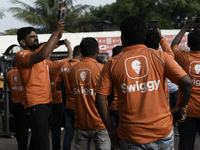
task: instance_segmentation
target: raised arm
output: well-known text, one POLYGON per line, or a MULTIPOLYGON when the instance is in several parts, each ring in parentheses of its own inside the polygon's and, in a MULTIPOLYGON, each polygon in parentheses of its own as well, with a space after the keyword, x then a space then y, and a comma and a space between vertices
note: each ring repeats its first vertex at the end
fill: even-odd
POLYGON ((62 32, 65 27, 65 24, 63 20, 59 20, 57 23, 54 31, 49 39, 42 49, 38 52, 33 52, 30 57, 29 61, 29 65, 32 65, 44 60, 45 59, 49 56, 49 55, 54 49, 62 35, 62 32))
POLYGON ((168 43, 166 41, 163 37, 159 28, 157 28, 157 32, 159 33, 160 39, 160 44, 163 51, 167 53, 174 58, 174 55, 172 50, 168 43))
POLYGON ((73 58, 73 52, 71 47, 71 43, 66 39, 64 41, 66 48, 67 46, 68 52, 68 57, 66 58, 68 61, 73 58))
POLYGON ((173 50, 173 46, 181 44, 180 43, 182 38, 186 32, 190 32, 192 29, 193 23, 194 25, 195 17, 194 17, 191 19, 187 20, 185 25, 184 26, 177 35, 174 39, 171 44, 171 47, 173 50))

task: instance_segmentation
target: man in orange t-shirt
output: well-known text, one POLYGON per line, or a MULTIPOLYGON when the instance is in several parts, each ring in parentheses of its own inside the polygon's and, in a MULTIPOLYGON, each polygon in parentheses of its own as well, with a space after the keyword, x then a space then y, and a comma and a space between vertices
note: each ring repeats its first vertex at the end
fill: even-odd
MULTIPOLYGON (((180 124, 178 127, 180 139, 179 144, 179 149, 189 150, 193 150, 194 148, 196 134, 198 130, 200 133, 200 72, 199 74, 200 68, 200 30, 196 29, 192 30, 193 24, 195 20, 195 18, 190 19, 192 20, 187 21, 186 25, 185 25, 174 39, 171 45, 172 49, 174 53, 174 58, 177 62, 188 74, 192 81, 193 86, 191 95, 190 100, 188 104, 188 110, 187 117, 184 123, 180 124), (182 38, 186 32, 190 32, 188 35, 188 43, 187 43, 191 50, 187 52, 181 49, 178 45, 179 45, 182 38)), ((180 98, 178 98, 178 103, 180 100, 180 98)))
POLYGON ((80 45, 78 45, 74 47, 73 55, 73 59, 70 59, 66 64, 61 67, 59 74, 57 85, 57 90, 65 91, 66 98, 65 101, 66 103, 64 111, 65 123, 65 133, 63 141, 63 150, 70 150, 71 148, 71 143, 73 139, 74 133, 74 124, 75 120, 74 107, 74 98, 73 91, 70 91, 72 90, 68 88, 69 81, 68 79, 68 75, 70 68, 77 64, 82 58, 80 51, 80 45), (64 86, 63 84, 64 82, 64 86))
POLYGON ((83 57, 82 60, 71 68, 68 76, 70 84, 67 85, 72 89, 69 91, 73 91, 75 104, 75 125, 74 123, 75 131, 75 150, 86 150, 90 147, 89 142, 92 137, 95 143, 96 149, 110 150, 111 147, 109 138, 108 133, 97 110, 95 106, 95 90, 94 90, 102 68, 103 68, 103 65, 97 62, 96 59, 98 52, 98 42, 93 38, 89 37, 83 39, 80 44, 81 49, 81 53, 83 57))
MULTIPOLYGON (((116 89, 114 88, 112 92, 111 93, 111 94, 108 98, 108 104, 110 104, 108 108, 109 110, 110 115, 113 123, 116 128, 118 127, 119 123, 119 117, 118 113, 117 108, 118 99, 116 89), (111 105, 110 103, 109 101, 111 101, 111 105)), ((117 46, 112 49, 113 54, 112 57, 113 57, 120 53, 123 48, 123 46, 117 46)))
MULTIPOLYGON (((143 43, 146 37, 146 24, 140 17, 128 16, 122 20, 120 27, 122 44, 124 48, 120 54, 108 60, 103 69, 96 87, 96 106, 103 121, 109 133, 113 146, 119 145, 118 141, 120 137, 120 149, 124 150, 141 148, 156 149, 171 149, 174 147, 172 115, 170 111, 169 102, 166 96, 166 82, 165 77, 168 77, 172 81, 176 83, 180 86, 181 96, 181 104, 185 105, 188 103, 191 92, 191 81, 185 71, 181 69, 179 65, 173 60, 173 58, 166 53, 148 48, 143 43), (117 131, 110 118, 106 103, 107 97, 111 92, 113 86, 115 87, 118 95, 118 104, 119 124, 117 131)), ((184 112, 179 105, 172 110, 176 111, 180 110, 183 114, 184 112)), ((177 121, 180 123, 184 121, 186 115, 184 113, 182 118, 177 121)))
POLYGON ((19 72, 22 83, 24 88, 25 104, 24 109, 25 107, 25 112, 29 126, 31 129, 31 136, 30 149, 45 150, 49 150, 49 134, 50 116, 51 112, 50 103, 52 100, 50 83, 49 76, 48 68, 47 64, 45 60, 54 49, 57 44, 62 36, 62 32, 65 26, 65 23, 63 19, 60 19, 56 24, 55 29, 48 41, 42 48, 38 53, 36 50, 39 46, 38 38, 34 28, 32 27, 28 27, 20 28, 17 33, 17 38, 20 46, 24 49, 16 53, 15 58, 15 62, 19 72))
POLYGON ((51 84, 52 100, 51 105, 52 111, 51 130, 52 140, 52 144, 53 150, 57 150, 61 148, 61 142, 60 144, 61 138, 61 132, 62 120, 63 112, 62 95, 61 91, 57 91, 56 86, 59 74, 59 71, 61 67, 62 66, 68 62, 72 57, 72 51, 70 42, 66 39, 65 38, 64 43, 68 50, 68 57, 64 59, 60 60, 51 61, 50 58, 50 57, 46 60, 47 64, 49 67, 50 80, 51 84))
POLYGON ((24 88, 20 79, 19 73, 17 67, 15 67, 12 69, 7 73, 6 80, 8 87, 11 91, 12 107, 11 112, 14 118, 15 132, 16 139, 18 144, 18 149, 25 150, 27 150, 28 140, 28 131, 29 129, 28 124, 25 118, 24 107, 25 100, 24 99, 24 88))

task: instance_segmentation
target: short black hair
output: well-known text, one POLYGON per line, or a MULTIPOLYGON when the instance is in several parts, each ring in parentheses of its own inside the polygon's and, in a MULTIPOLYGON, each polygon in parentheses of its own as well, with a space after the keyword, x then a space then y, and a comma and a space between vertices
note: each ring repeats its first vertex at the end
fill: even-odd
POLYGON ((102 64, 105 64, 106 62, 106 57, 102 55, 98 56, 97 56, 96 60, 98 60, 96 61, 102 64))
POLYGON ((81 55, 80 54, 80 45, 78 45, 74 47, 73 56, 73 57, 81 55))
POLYGON ((200 51, 200 30, 192 30, 188 35, 188 46, 189 46, 191 51, 200 51))
POLYGON ((120 53, 123 48, 123 46, 118 46, 120 45, 116 46, 112 49, 112 54, 113 52, 112 57, 113 57, 118 54, 120 53))
POLYGON ((127 17, 126 17, 121 21, 120 26, 121 33, 124 37, 124 39, 127 43, 129 47, 130 46, 136 44, 143 44, 145 40, 146 36, 146 24, 143 19, 137 16, 129 16, 127 17))
POLYGON ((21 40, 27 38, 25 37, 33 31, 35 31, 35 28, 31 27, 23 27, 21 28, 17 31, 17 37, 18 43, 19 43, 21 47, 23 47, 20 43, 21 40))
POLYGON ((157 30, 148 29, 146 32, 146 39, 144 43, 144 46, 145 44, 148 48, 152 48, 157 50, 159 47, 160 38, 161 38, 158 32, 157 31, 157 30))
POLYGON ((98 43, 96 39, 92 37, 86 37, 88 38, 84 38, 81 42, 80 45, 81 49, 81 53, 83 56, 84 57, 94 56, 97 52, 98 50, 98 43))

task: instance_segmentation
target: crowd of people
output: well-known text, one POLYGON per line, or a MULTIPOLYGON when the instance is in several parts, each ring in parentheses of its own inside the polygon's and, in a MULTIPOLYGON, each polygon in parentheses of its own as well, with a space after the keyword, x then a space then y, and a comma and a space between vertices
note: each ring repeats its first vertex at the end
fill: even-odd
MULTIPOLYGON (((99 45, 95 38, 91 37, 86 37, 72 50, 70 43, 67 38, 64 42, 68 50, 68 57, 64 59, 52 62, 49 58, 56 47, 62 35, 65 24, 64 19, 59 19, 52 34, 46 44, 40 45, 34 27, 25 27, 18 30, 17 35, 17 39, 23 50, 16 53, 15 58, 16 67, 9 71, 6 78, 9 89, 12 91, 12 98, 13 106, 12 111, 15 121, 16 138, 18 143, 19 150, 49 150, 49 134, 51 131, 52 141, 52 150, 61 150, 61 136, 60 131, 62 124, 62 115, 64 115, 65 125, 65 133, 63 141, 63 150, 70 150, 72 139, 75 138, 75 150, 89 150, 91 141, 93 138, 96 150, 109 150, 113 149, 130 150, 141 150, 145 149, 150 150, 170 150, 174 149, 174 124, 178 125, 178 129, 180 137, 179 146, 179 150, 190 150, 194 149, 195 136, 197 131, 200 131, 200 100, 199 96, 200 78, 200 44, 200 30, 197 28, 193 29, 195 18, 188 20, 185 25, 174 39, 170 47, 163 37, 159 29, 146 29, 146 24, 142 18, 135 16, 127 16, 120 22, 121 39, 122 45, 113 48, 113 56, 107 61, 103 56, 99 56, 99 45), (189 51, 183 51, 179 45, 182 38, 186 32, 189 32, 188 37, 188 43, 189 51), (30 127, 31 133, 31 138, 29 143, 28 139, 28 131, 30 127), (65 93, 65 99, 62 99, 62 92, 65 93), (158 50, 160 44, 162 51, 158 50), (65 106, 63 109, 63 101, 65 101, 65 106)), ((60 10, 64 7, 63 3, 60 3, 60 10)))

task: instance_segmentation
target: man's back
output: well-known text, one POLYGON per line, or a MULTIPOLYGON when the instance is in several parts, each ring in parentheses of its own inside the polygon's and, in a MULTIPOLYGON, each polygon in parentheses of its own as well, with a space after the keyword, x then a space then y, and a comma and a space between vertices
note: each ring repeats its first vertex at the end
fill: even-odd
POLYGON ((199 117, 199 111, 200 105, 199 101, 200 97, 199 91, 200 81, 200 74, 199 76, 200 70, 200 51, 192 51, 186 52, 180 49, 180 47, 176 45, 176 46, 173 47, 174 55, 175 55, 175 59, 180 66, 185 70, 191 79, 193 84, 192 92, 189 103, 188 104, 188 110, 187 117, 199 117))
POLYGON ((73 93, 74 93, 75 107, 75 128, 78 129, 91 129, 95 130, 100 129, 105 129, 105 127, 101 119, 95 106, 95 93, 94 89, 96 85, 98 79, 102 68, 103 68, 103 65, 97 62, 94 58, 84 57, 78 64, 71 68, 71 70, 69 74, 69 79, 73 93))
MULTIPOLYGON (((118 111, 120 119, 120 123, 118 129, 119 137, 126 141, 143 144, 144 143, 148 143, 166 137, 171 132, 172 128, 172 117, 170 111, 169 102, 166 96, 165 87, 166 80, 165 76, 169 77, 172 81, 177 82, 179 78, 181 78, 186 73, 178 68, 181 68, 174 62, 172 57, 165 53, 157 51, 147 48, 143 45, 137 45, 124 48, 120 54, 114 57, 107 63, 102 71, 102 76, 105 80, 104 82, 99 81, 99 86, 102 86, 102 84, 109 84, 110 81, 106 82, 109 77, 116 88, 118 95, 118 111), (172 72, 173 76, 170 76, 172 72)), ((110 88, 101 88, 101 89, 97 87, 97 93, 104 95, 110 94, 110 88)))

